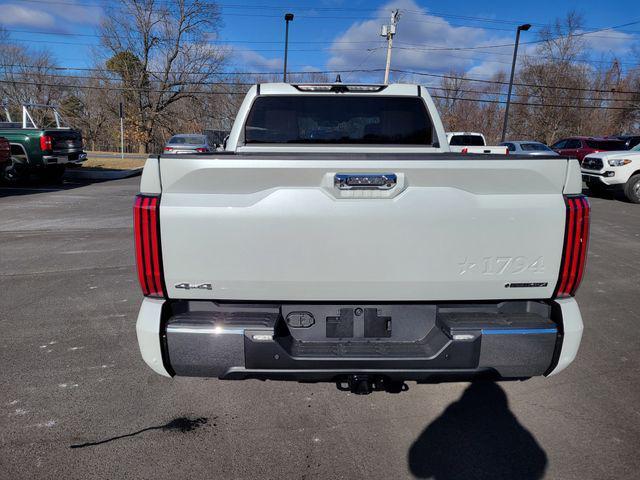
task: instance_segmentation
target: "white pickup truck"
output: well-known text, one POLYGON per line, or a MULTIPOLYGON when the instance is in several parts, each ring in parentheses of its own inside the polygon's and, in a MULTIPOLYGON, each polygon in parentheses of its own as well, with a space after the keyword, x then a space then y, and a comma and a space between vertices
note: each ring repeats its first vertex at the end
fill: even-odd
POLYGON ((582 171, 583 179, 591 191, 596 194, 601 193, 606 190, 621 190, 630 202, 640 204, 640 143, 630 150, 602 152, 586 155, 582 163, 582 171))
POLYGON ((193 156, 173 155, 147 159, 134 209, 135 244, 139 280, 144 296, 136 325, 140 350, 146 363, 160 375, 335 382, 340 389, 364 394, 376 390, 398 391, 406 388, 406 381, 435 382, 483 378, 520 379, 557 373, 574 361, 584 328, 574 295, 584 273, 589 223, 589 204, 581 194, 582 182, 577 160, 554 156, 530 157, 450 153, 440 118, 426 89, 418 85, 274 84, 253 85, 240 108, 224 152, 193 156))
POLYGON ((446 135, 448 143, 450 147, 450 151, 460 153, 502 154, 506 155, 510 153, 506 145, 490 146, 486 145, 486 141, 483 134, 474 132, 447 132, 446 135))

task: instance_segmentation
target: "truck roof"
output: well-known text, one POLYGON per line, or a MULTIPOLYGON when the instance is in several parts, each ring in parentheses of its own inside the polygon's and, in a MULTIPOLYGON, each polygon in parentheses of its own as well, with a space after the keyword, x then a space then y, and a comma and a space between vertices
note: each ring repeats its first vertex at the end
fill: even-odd
POLYGON ((365 94, 369 95, 373 94, 403 96, 416 96, 421 94, 422 86, 415 84, 391 84, 387 85, 381 84, 345 83, 339 82, 335 83, 311 83, 302 82, 298 83, 261 83, 256 85, 258 95, 275 95, 292 94, 296 95, 313 94, 337 94, 335 93, 360 95, 365 94))
POLYGON ((469 132, 457 131, 455 132, 446 132, 447 136, 462 135, 468 135, 485 136, 481 133, 477 132, 469 132))

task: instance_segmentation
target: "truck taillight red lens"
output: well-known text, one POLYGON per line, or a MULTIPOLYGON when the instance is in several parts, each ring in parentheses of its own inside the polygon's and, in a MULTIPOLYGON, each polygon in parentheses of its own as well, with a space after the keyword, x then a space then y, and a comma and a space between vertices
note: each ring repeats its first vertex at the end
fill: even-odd
POLYGON ((160 198, 155 196, 137 195, 134 206, 134 231, 136 260, 139 282, 145 296, 160 297, 166 297, 166 289, 163 276, 160 241, 159 209, 160 203, 160 198))
POLYGON ((53 146, 53 140, 51 136, 47 135, 44 135, 40 137, 40 146, 42 151, 48 151, 52 150, 53 146))
POLYGON ((566 210, 566 221, 563 254, 555 297, 567 297, 575 295, 583 277, 588 246, 590 206, 585 196, 581 195, 565 196, 566 210))

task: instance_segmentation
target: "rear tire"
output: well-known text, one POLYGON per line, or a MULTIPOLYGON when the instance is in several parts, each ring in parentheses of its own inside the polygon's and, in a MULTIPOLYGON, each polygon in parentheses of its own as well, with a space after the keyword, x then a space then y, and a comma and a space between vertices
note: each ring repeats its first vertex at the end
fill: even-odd
POLYGON ((24 181, 29 177, 29 173, 27 165, 18 158, 13 155, 9 163, 1 173, 0 179, 1 179, 3 183, 10 185, 16 185, 24 181))
POLYGON ((627 181, 624 187, 624 193, 627 199, 631 202, 636 204, 640 204, 640 174, 635 174, 627 181))

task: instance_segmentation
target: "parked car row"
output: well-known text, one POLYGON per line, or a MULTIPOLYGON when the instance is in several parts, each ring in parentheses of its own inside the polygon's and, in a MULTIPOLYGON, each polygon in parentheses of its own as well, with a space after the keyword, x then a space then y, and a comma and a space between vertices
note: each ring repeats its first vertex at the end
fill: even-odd
MULTIPOLYGON (((629 201, 640 204, 640 135, 623 135, 608 137, 596 137, 578 136, 561 139, 550 147, 541 142, 526 140, 512 140, 500 143, 500 146, 506 147, 509 154, 533 156, 560 156, 578 159, 581 165, 583 179, 592 193, 597 195, 607 190, 621 190, 629 201)), ((451 149, 462 153, 490 153, 477 149, 492 148, 486 146, 483 134, 471 132, 449 132, 447 138, 451 149)))
POLYGON ((596 153, 606 151, 619 151, 628 150, 627 142, 616 137, 598 137, 576 136, 560 140, 552 145, 551 148, 563 156, 577 158, 579 162, 582 162, 585 156, 592 153, 596 153))

